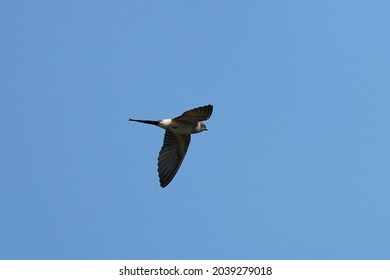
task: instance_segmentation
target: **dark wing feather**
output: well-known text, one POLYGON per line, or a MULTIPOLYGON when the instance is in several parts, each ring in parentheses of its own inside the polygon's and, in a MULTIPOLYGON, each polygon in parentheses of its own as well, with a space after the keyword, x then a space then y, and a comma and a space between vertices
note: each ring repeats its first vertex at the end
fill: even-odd
POLYGON ((191 123, 195 123, 209 119, 211 115, 213 110, 213 106, 211 105, 206 105, 208 106, 204 106, 189 110, 185 112, 180 116, 175 118, 175 120, 184 121, 191 123))
POLYGON ((160 184, 163 188, 167 186, 175 176, 181 165, 187 151, 188 147, 190 143, 190 135, 184 134, 174 134, 166 130, 164 138, 164 142, 159 154, 158 161, 158 171, 160 180, 160 184))

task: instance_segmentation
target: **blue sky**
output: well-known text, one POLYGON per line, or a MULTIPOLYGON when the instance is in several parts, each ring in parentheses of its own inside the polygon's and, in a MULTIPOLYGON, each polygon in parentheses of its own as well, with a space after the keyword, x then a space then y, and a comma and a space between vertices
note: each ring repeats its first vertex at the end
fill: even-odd
POLYGON ((1 119, 0 178, 0 259, 390 259, 390 253, 390 72, 389 1, 0 1, 0 115, 1 119), (208 104, 214 104, 214 114, 206 123, 209 131, 194 136, 181 169, 167 188, 160 189, 157 172, 157 156, 163 140, 163 129, 129 122, 128 118, 154 119, 174 117, 189 109, 208 104))

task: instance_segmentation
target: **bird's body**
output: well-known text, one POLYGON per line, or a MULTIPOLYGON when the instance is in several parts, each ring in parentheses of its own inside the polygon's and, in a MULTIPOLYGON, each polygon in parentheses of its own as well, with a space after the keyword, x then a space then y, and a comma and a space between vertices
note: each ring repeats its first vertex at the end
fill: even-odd
POLYGON ((211 104, 206 106, 200 107, 187 111, 180 116, 172 119, 164 119, 156 121, 146 120, 129 119, 129 121, 133 121, 143 123, 159 126, 165 130, 164 142, 159 154, 158 161, 158 169, 161 187, 166 187, 171 181, 177 172, 184 158, 191 140, 191 134, 199 133, 207 129, 205 125, 201 122, 210 118, 214 107, 211 104))

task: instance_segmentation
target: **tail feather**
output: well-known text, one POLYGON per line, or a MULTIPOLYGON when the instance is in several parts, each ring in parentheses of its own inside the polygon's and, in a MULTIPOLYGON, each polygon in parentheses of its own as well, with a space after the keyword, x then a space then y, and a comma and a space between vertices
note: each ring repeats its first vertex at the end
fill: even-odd
POLYGON ((154 125, 157 125, 158 126, 160 122, 159 121, 143 120, 138 120, 129 118, 129 121, 133 121, 143 123, 154 125))

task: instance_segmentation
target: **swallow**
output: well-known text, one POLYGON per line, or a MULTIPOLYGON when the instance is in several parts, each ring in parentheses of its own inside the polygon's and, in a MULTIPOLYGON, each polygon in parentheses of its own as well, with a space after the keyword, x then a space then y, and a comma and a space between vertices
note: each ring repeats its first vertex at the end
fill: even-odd
POLYGON ((155 121, 151 120, 138 120, 129 118, 129 121, 137 122, 154 125, 163 128, 165 131, 163 145, 159 153, 158 160, 158 167, 159 181, 162 188, 165 188, 172 180, 180 168, 189 146, 191 138, 191 134, 199 133, 208 130, 202 121, 209 120, 213 110, 213 105, 207 105, 200 107, 185 112, 181 115, 172 119, 164 119, 155 121))

